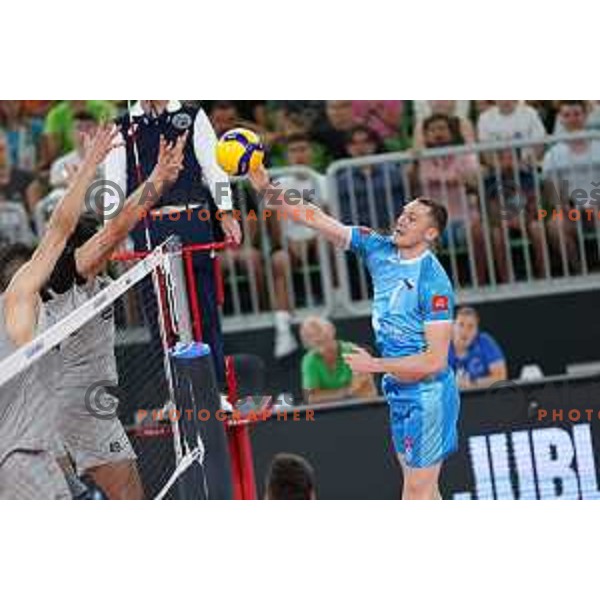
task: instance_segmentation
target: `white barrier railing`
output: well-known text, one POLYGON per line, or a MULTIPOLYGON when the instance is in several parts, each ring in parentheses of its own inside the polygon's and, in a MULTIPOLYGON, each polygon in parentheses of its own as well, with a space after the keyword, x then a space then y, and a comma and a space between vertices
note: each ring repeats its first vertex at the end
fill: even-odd
MULTIPOLYGON (((444 203, 449 213, 449 224, 439 250, 439 256, 447 269, 461 300, 470 301, 600 287, 600 232, 597 207, 593 218, 584 221, 586 204, 579 203, 580 220, 570 221, 568 209, 573 207, 572 193, 577 184, 586 183, 589 203, 596 193, 600 205, 600 189, 589 191, 600 178, 600 133, 592 131, 552 137, 534 141, 516 140, 430 149, 419 152, 392 153, 333 162, 327 171, 328 195, 333 212, 341 221, 389 231, 403 203, 419 195, 430 196, 444 203), (551 156, 542 160, 543 153, 556 146, 551 156)), ((338 255, 337 260, 344 310, 362 315, 369 311, 370 291, 365 271, 352 257, 338 255)))

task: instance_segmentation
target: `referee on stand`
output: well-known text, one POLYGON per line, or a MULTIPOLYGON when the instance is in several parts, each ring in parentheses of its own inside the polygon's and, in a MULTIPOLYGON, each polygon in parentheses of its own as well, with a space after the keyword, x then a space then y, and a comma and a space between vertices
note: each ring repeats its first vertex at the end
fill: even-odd
MULTIPOLYGON (((160 136, 171 142, 186 132, 189 133, 184 152, 183 167, 178 178, 160 198, 150 216, 138 224, 132 233, 135 249, 142 251, 147 249, 146 226, 152 248, 156 246, 172 235, 177 235, 182 244, 209 243, 224 238, 237 244, 242 240, 239 223, 231 216, 232 198, 228 177, 217 164, 215 156, 216 135, 203 109, 184 105, 178 100, 140 100, 135 103, 129 111, 117 119, 124 145, 112 151, 106 162, 106 179, 117 184, 127 197, 149 176, 157 162, 160 136), (183 213, 177 218, 168 215, 175 211, 183 213), (223 211, 219 219, 214 218, 217 210, 223 211), (213 217, 206 220, 206 208, 213 217)), ((203 341, 211 347, 218 382, 224 384, 224 353, 212 260, 208 252, 196 252, 193 256, 198 298, 202 313, 203 341)))

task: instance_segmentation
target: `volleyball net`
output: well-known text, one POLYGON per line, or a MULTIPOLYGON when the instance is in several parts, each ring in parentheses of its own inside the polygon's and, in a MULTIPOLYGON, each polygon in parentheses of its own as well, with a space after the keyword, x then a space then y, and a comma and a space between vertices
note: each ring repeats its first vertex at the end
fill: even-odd
MULTIPOLYGON (((117 421, 122 424, 135 451, 146 497, 159 499, 228 497, 228 489, 209 489, 230 486, 226 441, 223 422, 200 420, 197 415, 204 409, 214 415, 222 408, 209 347, 195 342, 187 292, 183 254, 175 239, 170 239, 150 253, 123 253, 110 264, 109 272, 88 285, 78 287, 68 311, 33 339, 0 362, 0 401, 9 405, 11 386, 26 374, 46 372, 45 425, 42 429, 49 445, 58 443, 68 451, 76 469, 78 458, 94 452, 90 445, 97 444, 98 462, 112 460, 110 447, 103 455, 102 447, 117 421), (207 439, 216 459, 209 468, 206 463, 207 439), (62 444, 63 431, 68 431, 69 443, 62 444), (43 362, 45 369, 37 369, 43 362)), ((52 312, 49 299, 43 306, 44 314, 52 312)), ((0 421, 0 429, 11 425, 0 421)))

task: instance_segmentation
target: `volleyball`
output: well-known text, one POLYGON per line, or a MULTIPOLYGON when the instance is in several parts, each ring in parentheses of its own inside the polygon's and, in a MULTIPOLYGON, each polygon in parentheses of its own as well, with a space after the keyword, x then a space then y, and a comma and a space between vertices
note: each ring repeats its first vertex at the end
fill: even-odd
POLYGON ((242 176, 253 170, 262 164, 264 157, 264 146, 259 136, 251 130, 243 128, 237 128, 228 131, 220 138, 217 144, 216 153, 217 161, 222 169, 230 176, 242 176))

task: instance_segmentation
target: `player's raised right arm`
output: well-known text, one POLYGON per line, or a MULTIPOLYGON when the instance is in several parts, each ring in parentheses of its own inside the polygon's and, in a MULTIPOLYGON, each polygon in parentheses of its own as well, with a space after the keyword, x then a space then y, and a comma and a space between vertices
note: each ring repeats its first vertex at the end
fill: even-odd
POLYGON ((297 203, 287 201, 282 190, 271 184, 267 170, 262 166, 249 173, 249 179, 254 189, 265 202, 265 206, 274 211, 281 211, 290 220, 301 223, 317 231, 326 239, 338 247, 346 249, 350 244, 351 228, 344 225, 338 220, 324 212, 319 206, 306 202, 297 203))

